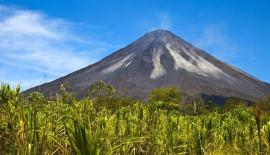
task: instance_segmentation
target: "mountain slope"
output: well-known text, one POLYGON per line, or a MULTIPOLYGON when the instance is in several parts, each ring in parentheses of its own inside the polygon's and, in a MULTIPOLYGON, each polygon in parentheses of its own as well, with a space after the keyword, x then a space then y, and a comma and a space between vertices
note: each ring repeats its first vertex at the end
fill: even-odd
POLYGON ((194 46, 166 30, 156 30, 145 35, 126 47, 119 50, 109 56, 94 64, 51 82, 30 89, 25 92, 40 91, 48 95, 58 92, 62 83, 67 83, 69 92, 80 98, 86 95, 90 84, 103 80, 107 83, 112 84, 116 87, 118 96, 130 96, 141 99, 145 99, 149 91, 157 87, 172 86, 176 87, 189 96, 199 96, 206 100, 211 99, 218 98, 237 97, 252 101, 262 96, 270 94, 270 88, 269 84, 262 82, 242 71, 215 58, 204 51, 194 46))

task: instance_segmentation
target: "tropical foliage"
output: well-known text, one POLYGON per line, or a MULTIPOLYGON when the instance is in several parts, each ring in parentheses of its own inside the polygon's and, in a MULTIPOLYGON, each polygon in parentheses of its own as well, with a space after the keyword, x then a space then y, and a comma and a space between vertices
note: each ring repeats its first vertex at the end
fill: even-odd
POLYGON ((88 97, 80 100, 77 100, 65 91, 63 85, 62 92, 55 100, 49 100, 39 93, 33 93, 25 97, 21 96, 19 87, 15 89, 11 89, 8 85, 3 84, 0 89, 0 154, 80 154, 84 155, 101 154, 212 154, 270 154, 270 118, 265 106, 270 101, 266 100, 260 101, 264 103, 248 107, 242 104, 240 104, 230 109, 222 110, 225 107, 217 107, 210 110, 202 105, 196 106, 197 110, 204 108, 203 112, 199 113, 193 113, 194 104, 186 104, 189 109, 183 110, 185 104, 181 103, 181 95, 173 88, 161 89, 153 91, 149 96, 149 101, 145 103, 128 98, 118 98, 113 96, 114 89, 110 86, 108 87, 103 83, 99 83, 99 86, 91 86, 88 97), (106 92, 99 92, 101 87, 106 92), (183 112, 188 110, 192 111, 189 113, 183 112))

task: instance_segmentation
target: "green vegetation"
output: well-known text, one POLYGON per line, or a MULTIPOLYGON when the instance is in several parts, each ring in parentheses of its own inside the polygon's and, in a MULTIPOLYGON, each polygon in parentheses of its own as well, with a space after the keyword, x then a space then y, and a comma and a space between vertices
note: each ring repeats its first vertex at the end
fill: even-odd
POLYGON ((247 106, 241 103, 234 103, 238 106, 232 106, 232 100, 228 101, 228 104, 223 107, 213 107, 213 105, 205 105, 197 103, 185 104, 181 102, 181 93, 174 88, 156 88, 149 96, 149 101, 145 103, 128 98, 118 98, 113 95, 115 91, 112 86, 107 86, 105 83, 101 82, 96 85, 91 86, 89 92, 89 96, 81 100, 77 100, 65 91, 64 85, 61 92, 54 101, 46 99, 41 93, 33 93, 25 97, 21 96, 19 87, 15 89, 11 89, 8 85, 3 84, 0 89, 0 154, 83 154, 159 154, 253 154, 270 154, 270 135, 269 98, 264 99, 254 106, 247 106))

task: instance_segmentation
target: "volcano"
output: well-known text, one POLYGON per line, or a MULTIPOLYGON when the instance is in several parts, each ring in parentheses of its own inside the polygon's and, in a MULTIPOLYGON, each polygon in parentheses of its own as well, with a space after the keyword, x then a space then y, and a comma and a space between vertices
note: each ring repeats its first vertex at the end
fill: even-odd
POLYGON ((166 30, 156 30, 146 34, 129 45, 117 51, 98 62, 60 78, 54 81, 37 86, 26 91, 27 92, 39 91, 43 93, 47 96, 54 94, 60 91, 60 85, 64 83, 68 85, 67 90, 75 96, 79 98, 86 96, 90 85, 101 80, 114 86, 117 90, 116 95, 121 96, 129 96, 138 99, 146 99, 148 93, 153 89, 157 87, 175 87, 181 90, 186 96, 200 98, 204 100, 219 100, 234 97, 244 99, 249 101, 253 101, 263 96, 270 94, 270 84, 261 81, 239 69, 223 62, 215 58, 206 52, 196 47, 170 32, 166 30))

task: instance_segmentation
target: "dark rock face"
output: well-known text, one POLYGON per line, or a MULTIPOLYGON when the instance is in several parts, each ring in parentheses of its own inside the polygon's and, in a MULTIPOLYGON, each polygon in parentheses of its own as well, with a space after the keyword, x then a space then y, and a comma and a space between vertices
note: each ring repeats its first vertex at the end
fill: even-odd
POLYGON ((62 83, 68 84, 67 90, 77 97, 84 97, 88 91, 89 85, 102 80, 115 86, 117 90, 117 95, 122 96, 129 96, 140 99, 145 99, 149 91, 157 87, 173 86, 178 88, 185 94, 192 97, 209 96, 213 96, 222 98, 233 97, 241 98, 252 101, 260 97, 270 94, 270 85, 258 80, 244 72, 217 59, 200 49, 195 47, 187 42, 168 31, 164 30, 156 30, 145 35, 126 47, 119 50, 109 56, 94 64, 53 81, 27 90, 26 93, 34 91, 40 91, 47 95, 58 93, 62 83))

